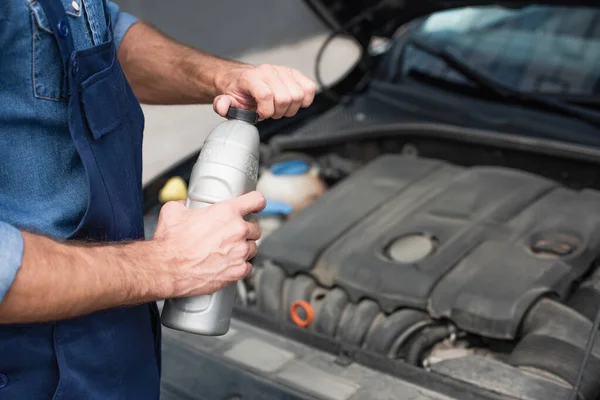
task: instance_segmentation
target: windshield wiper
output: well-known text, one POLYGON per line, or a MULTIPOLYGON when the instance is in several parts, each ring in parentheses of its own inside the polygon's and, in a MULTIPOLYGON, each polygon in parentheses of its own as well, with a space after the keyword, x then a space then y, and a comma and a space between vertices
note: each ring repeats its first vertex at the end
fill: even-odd
POLYGON ((475 68, 459 55, 453 53, 444 48, 440 48, 416 37, 411 37, 407 43, 426 53, 442 60, 449 66, 464 76, 481 89, 505 100, 515 101, 521 104, 545 109, 582 120, 595 126, 600 128, 600 115, 586 109, 564 102, 533 94, 526 94, 513 89, 500 82, 493 77, 475 68))

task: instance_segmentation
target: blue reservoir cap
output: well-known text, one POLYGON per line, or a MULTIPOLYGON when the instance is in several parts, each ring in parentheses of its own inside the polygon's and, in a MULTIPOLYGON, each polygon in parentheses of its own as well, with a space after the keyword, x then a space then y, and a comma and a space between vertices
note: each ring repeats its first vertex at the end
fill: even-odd
POLYGON ((266 206, 263 211, 262 211, 257 215, 262 216, 274 216, 281 215, 286 216, 292 213, 294 210, 292 206, 285 202, 270 199, 266 199, 266 206))
POLYGON ((304 160, 298 159, 293 160, 285 161, 271 165, 270 172, 275 175, 299 175, 304 174, 308 172, 310 167, 308 162, 304 160))

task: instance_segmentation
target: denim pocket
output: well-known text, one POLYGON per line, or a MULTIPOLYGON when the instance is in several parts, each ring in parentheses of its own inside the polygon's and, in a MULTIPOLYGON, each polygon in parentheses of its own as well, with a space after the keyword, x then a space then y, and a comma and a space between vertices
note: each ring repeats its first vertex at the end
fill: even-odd
MULTIPOLYGON (((37 0, 30 2, 29 7, 31 11, 32 27, 32 64, 33 90, 35 97, 42 99, 57 101, 66 101, 68 96, 59 48, 55 38, 49 21, 42 7, 37 0)), ((81 0, 78 0, 77 12, 72 6, 72 2, 68 2, 71 9, 65 8, 67 14, 71 19, 80 18, 82 14, 81 5, 81 0)), ((63 0, 63 5, 67 1, 63 0)))
POLYGON ((86 120, 93 138, 97 140, 121 127, 127 118, 128 104, 128 96, 125 83, 125 77, 120 68, 117 68, 117 62, 116 53, 113 53, 112 64, 104 70, 98 72, 87 79, 80 86, 80 94, 86 120))

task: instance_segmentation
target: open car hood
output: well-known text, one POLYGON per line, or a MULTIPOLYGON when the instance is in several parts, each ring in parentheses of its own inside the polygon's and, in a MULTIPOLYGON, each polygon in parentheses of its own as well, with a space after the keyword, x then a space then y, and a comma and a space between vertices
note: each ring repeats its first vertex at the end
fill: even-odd
POLYGON ((598 2, 591 0, 542 0, 538 1, 504 0, 499 1, 489 0, 365 0, 304 0, 315 13, 332 29, 346 31, 363 43, 373 36, 388 37, 401 25, 415 18, 429 14, 433 12, 460 7, 472 6, 493 5, 515 8, 538 4, 544 4, 570 6, 583 5, 598 6, 598 2))

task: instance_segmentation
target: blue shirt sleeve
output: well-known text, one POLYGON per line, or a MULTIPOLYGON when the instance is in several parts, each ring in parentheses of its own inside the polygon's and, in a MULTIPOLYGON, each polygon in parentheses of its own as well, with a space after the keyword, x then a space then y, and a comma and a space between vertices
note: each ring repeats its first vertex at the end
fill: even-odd
POLYGON ((110 13, 113 25, 113 36, 117 50, 120 45, 123 38, 131 26, 138 21, 138 18, 128 13, 121 11, 119 6, 115 3, 111 1, 107 1, 108 9, 109 13, 110 13))
POLYGON ((22 236, 19 230, 12 226, 4 222, 0 222, 0 303, 2 302, 13 282, 21 265, 24 245, 22 236))

